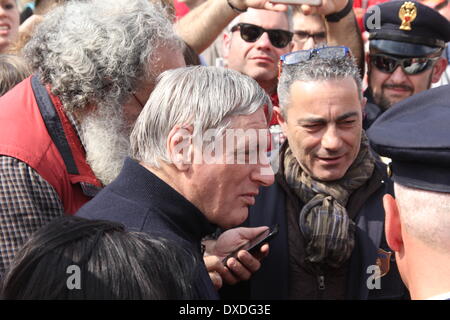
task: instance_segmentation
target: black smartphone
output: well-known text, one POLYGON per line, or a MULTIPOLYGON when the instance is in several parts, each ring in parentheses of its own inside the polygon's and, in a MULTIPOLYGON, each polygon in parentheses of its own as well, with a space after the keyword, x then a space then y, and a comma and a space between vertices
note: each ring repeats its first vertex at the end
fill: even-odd
POLYGON ((240 250, 246 250, 253 255, 259 252, 261 247, 266 243, 273 239, 278 233, 279 229, 279 225, 277 224, 272 226, 258 235, 253 239, 248 241, 248 242, 241 246, 236 249, 225 258, 222 261, 225 266, 227 261, 231 256, 236 258, 237 254, 240 250))

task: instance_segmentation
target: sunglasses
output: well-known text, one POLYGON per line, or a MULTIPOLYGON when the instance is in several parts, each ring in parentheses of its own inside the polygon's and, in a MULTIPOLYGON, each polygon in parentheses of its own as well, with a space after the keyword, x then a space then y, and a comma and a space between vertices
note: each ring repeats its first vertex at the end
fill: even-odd
POLYGON ((307 50, 301 50, 282 55, 279 62, 279 77, 280 77, 282 70, 283 65, 291 65, 307 61, 316 56, 322 59, 342 58, 351 54, 350 49, 344 46, 322 46, 324 47, 315 48, 307 50))
POLYGON ((439 59, 439 57, 430 58, 424 57, 402 58, 396 58, 388 55, 380 54, 371 54, 370 57, 372 65, 382 72, 387 73, 393 73, 400 65, 405 74, 411 75, 415 75, 423 72, 433 66, 433 63, 439 59))
POLYGON ((271 43, 274 47, 280 48, 284 48, 292 41, 293 33, 285 30, 275 29, 265 29, 261 27, 252 24, 244 23, 240 23, 232 27, 231 32, 240 31, 240 36, 244 41, 253 43, 257 41, 265 31, 268 35, 271 43))

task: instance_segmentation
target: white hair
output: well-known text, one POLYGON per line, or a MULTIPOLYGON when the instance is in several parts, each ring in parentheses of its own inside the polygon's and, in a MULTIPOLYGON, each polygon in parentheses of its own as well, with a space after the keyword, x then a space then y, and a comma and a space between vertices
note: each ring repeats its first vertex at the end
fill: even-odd
POLYGON ((426 244, 427 246, 450 255, 450 194, 444 193, 421 190, 408 187, 395 183, 394 185, 397 203, 399 208, 402 225, 407 233, 426 244))
POLYGON ((250 115, 266 105, 270 116, 272 108, 272 103, 267 95, 254 79, 229 69, 214 67, 194 66, 167 71, 160 75, 158 82, 149 99, 137 120, 130 139, 131 149, 131 156, 135 159, 154 167, 159 167, 161 160, 170 164, 170 158, 166 147, 168 134, 176 125, 185 126, 194 126, 193 138, 197 139, 210 129, 215 129, 219 132, 223 132, 229 126, 231 118, 240 115, 250 115))
POLYGON ((132 93, 142 88, 143 84, 151 83, 157 78, 161 59, 160 48, 180 50, 185 46, 174 31, 171 21, 162 7, 145 0, 93 0, 91 1, 70 1, 50 12, 39 26, 24 50, 32 66, 38 73, 43 82, 50 85, 52 92, 59 97, 69 115, 86 110, 79 118, 80 138, 86 150, 86 159, 98 179, 106 185, 116 178, 122 167, 124 158, 128 155, 130 126, 125 119, 123 112, 124 104, 132 97, 132 93))
POLYGON ((66 111, 73 112, 94 105, 112 108, 115 104, 120 107, 131 97, 131 92, 137 90, 143 82, 153 80, 159 75, 154 73, 160 59, 158 48, 182 49, 184 45, 175 33, 172 24, 163 8, 146 0, 97 0, 93 1, 71 1, 51 11, 37 28, 33 36, 24 49, 24 53, 33 69, 38 72, 42 81, 51 86, 52 92, 60 98, 66 111))

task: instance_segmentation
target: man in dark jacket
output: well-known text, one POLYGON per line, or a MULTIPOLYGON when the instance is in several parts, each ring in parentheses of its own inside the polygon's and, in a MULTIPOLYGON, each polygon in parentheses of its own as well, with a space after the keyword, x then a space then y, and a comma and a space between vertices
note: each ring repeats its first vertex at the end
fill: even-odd
POLYGON ((411 294, 412 299, 450 300, 450 213, 450 146, 449 142, 450 128, 448 124, 450 119, 449 101, 450 97, 450 86, 447 85, 418 94, 401 102, 383 113, 368 131, 374 151, 393 160, 390 165, 396 198, 386 194, 383 199, 386 213, 386 238, 390 247, 395 253, 400 273, 411 294))
POLYGON ((383 236, 384 211, 382 205, 382 196, 390 190, 391 186, 383 168, 371 154, 365 134, 362 128, 362 114, 365 101, 362 96, 361 82, 357 68, 346 47, 324 47, 324 48, 293 52, 282 57, 283 67, 278 88, 280 96, 280 108, 274 108, 288 142, 281 147, 276 183, 270 187, 262 189, 255 205, 251 210, 247 224, 251 226, 279 224, 280 232, 271 243, 271 253, 263 262, 261 269, 253 276, 247 289, 252 299, 347 299, 400 298, 406 293, 393 261, 389 260, 388 248, 383 236))
MULTIPOLYGON (((130 138, 132 159, 127 159, 119 176, 76 214, 93 219, 104 219, 122 222, 128 229, 150 233, 170 239, 184 247, 201 261, 203 257, 201 242, 202 238, 214 232, 217 226, 227 229, 240 224, 248 217, 248 206, 253 205, 260 185, 268 186, 273 183, 273 173, 265 152, 268 145, 267 119, 264 112, 265 105, 271 112, 272 106, 269 98, 254 80, 230 70, 212 67, 192 67, 167 71, 162 75, 149 100, 137 120, 130 138)), ((198 299, 219 298, 204 264, 200 262, 198 266, 198 277, 195 284, 198 299)), ((215 249, 211 253, 223 258, 246 239, 230 239, 226 232, 215 242, 215 249)), ((221 264, 222 269, 215 270, 222 276, 227 269, 221 264)), ((259 262, 253 258, 250 264, 259 266, 259 262)), ((247 239, 254 237, 255 233, 249 233, 247 239)), ((226 264, 232 268, 229 263, 236 264, 236 259, 226 264)), ((266 228, 252 230, 259 233, 266 228)))

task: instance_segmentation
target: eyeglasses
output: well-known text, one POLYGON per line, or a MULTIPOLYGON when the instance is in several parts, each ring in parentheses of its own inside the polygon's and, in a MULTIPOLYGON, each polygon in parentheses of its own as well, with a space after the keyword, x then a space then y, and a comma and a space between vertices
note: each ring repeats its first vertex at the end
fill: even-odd
POLYGON ((257 41, 265 31, 268 35, 271 43, 274 47, 280 48, 284 48, 292 41, 293 33, 285 30, 275 29, 265 29, 261 27, 252 24, 244 23, 240 23, 232 27, 231 32, 236 32, 239 28, 241 38, 245 41, 253 43, 257 41))
POLYGON ((307 61, 316 56, 322 59, 341 58, 350 55, 350 51, 347 47, 341 46, 325 46, 323 47, 310 49, 308 50, 301 50, 289 53, 281 56, 279 61, 284 65, 289 65, 296 64, 300 62, 307 61))
POLYGON ((400 58, 396 58, 388 55, 382 54, 371 54, 370 56, 371 64, 375 67, 382 72, 387 73, 393 73, 399 65, 405 73, 409 75, 414 75, 423 72, 433 66, 433 63, 439 59, 439 57, 430 58, 426 57, 400 58))
POLYGON ((316 56, 322 59, 326 59, 341 58, 351 55, 350 49, 344 46, 322 46, 322 47, 305 50, 301 50, 285 54, 280 57, 279 66, 279 70, 278 77, 280 77, 282 70, 283 65, 291 65, 310 60, 312 58, 316 56))
POLYGON ((294 31, 294 40, 302 42, 306 42, 309 38, 313 38, 314 42, 317 43, 325 42, 326 40, 326 36, 325 32, 311 33, 309 33, 305 31, 294 31))

